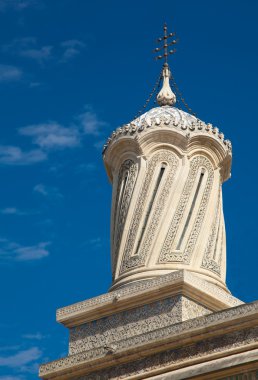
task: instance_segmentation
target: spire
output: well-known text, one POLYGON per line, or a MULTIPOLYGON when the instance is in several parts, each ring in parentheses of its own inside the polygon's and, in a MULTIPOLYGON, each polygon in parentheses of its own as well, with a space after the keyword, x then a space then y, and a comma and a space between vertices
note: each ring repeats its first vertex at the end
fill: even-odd
POLYGON ((157 60, 164 59, 163 72, 162 70, 163 83, 162 87, 157 97, 157 101, 160 106, 171 106, 176 103, 176 97, 171 88, 169 80, 171 75, 170 70, 168 64, 168 56, 175 53, 176 51, 175 49, 168 51, 168 47, 177 43, 177 40, 173 40, 170 42, 168 42, 169 38, 175 36, 175 33, 171 33, 167 34, 167 26, 168 25, 164 24, 164 36, 160 38, 156 41, 161 42, 163 41, 163 45, 155 49, 154 52, 158 52, 164 50, 163 54, 156 57, 157 60))

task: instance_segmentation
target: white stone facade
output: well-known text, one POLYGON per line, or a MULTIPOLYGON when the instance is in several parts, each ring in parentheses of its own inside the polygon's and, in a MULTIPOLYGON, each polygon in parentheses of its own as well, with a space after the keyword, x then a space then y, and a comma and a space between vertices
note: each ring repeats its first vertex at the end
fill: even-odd
POLYGON ((193 116, 173 107, 165 106, 152 109, 128 125, 116 131, 104 151, 104 160, 113 188, 111 235, 112 266, 113 274, 113 288, 131 282, 165 274, 175 270, 186 269, 226 289, 225 281, 226 269, 226 238, 222 202, 221 184, 229 178, 231 161, 231 144, 223 138, 217 129, 198 120, 193 116))

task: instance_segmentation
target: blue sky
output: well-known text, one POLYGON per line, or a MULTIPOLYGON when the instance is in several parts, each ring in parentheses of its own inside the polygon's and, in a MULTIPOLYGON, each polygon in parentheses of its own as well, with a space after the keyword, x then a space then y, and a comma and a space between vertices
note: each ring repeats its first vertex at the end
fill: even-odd
POLYGON ((232 179, 224 185, 224 208, 227 232, 228 261, 227 284, 233 294, 247 302, 258 299, 257 276, 257 249, 256 245, 258 204, 257 152, 258 130, 257 126, 258 44, 258 3, 254 0, 180 1, 164 0, 162 4, 156 1, 76 0, 0 0, 0 216, 0 279, 1 301, 0 338, 0 380, 28 380, 37 378, 37 364, 65 355, 67 351, 67 330, 55 322, 55 312, 57 308, 104 293, 110 285, 109 229, 111 190, 101 159, 101 147, 113 129, 131 120, 145 102, 161 68, 153 59, 151 52, 155 46, 155 40, 162 32, 162 26, 165 20, 171 30, 176 30, 180 41, 176 53, 171 60, 171 67, 177 82, 187 101, 200 118, 219 127, 233 143, 233 158, 232 179))

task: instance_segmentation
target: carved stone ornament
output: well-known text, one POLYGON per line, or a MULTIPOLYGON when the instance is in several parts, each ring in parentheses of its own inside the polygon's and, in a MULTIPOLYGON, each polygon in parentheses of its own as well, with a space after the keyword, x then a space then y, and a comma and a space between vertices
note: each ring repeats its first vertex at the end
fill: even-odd
POLYGON ((116 192, 116 196, 114 209, 113 222, 113 229, 112 238, 113 242, 112 257, 112 266, 113 278, 116 267, 118 251, 119 251, 120 243, 121 238, 127 213, 129 208, 130 202, 138 172, 138 165, 132 160, 127 159, 121 166, 118 176, 118 184, 116 192), (124 187, 121 195, 121 188, 123 183, 124 187), (122 182, 125 181, 125 172, 127 177, 126 183, 122 182), (118 198, 122 196, 122 200, 118 198))
POLYGON ((151 109, 131 122, 120 127, 111 134, 103 148, 103 155, 111 143, 116 140, 125 136, 131 136, 139 134, 150 129, 157 129, 163 127, 171 129, 186 134, 194 135, 208 136, 221 144, 225 150, 232 151, 232 146, 230 141, 224 139, 224 134, 219 132, 219 129, 209 123, 207 124, 194 116, 183 111, 182 110, 172 106, 164 106, 151 109))
POLYGON ((188 176, 180 199, 176 211, 172 220, 164 243, 161 252, 159 260, 160 263, 175 262, 182 262, 186 264, 190 263, 191 256, 201 229, 203 220, 206 210, 212 186, 214 174, 212 166, 209 160, 205 157, 201 156, 197 156, 190 162, 190 171, 188 176), (202 197, 198 212, 196 217, 188 240, 186 246, 183 251, 175 252, 172 248, 178 229, 184 213, 195 182, 198 170, 202 167, 208 170, 208 175, 205 188, 202 197))
POLYGON ((150 160, 145 177, 134 212, 125 248, 120 271, 122 273, 131 268, 144 265, 152 241, 155 236, 156 229, 157 229, 161 214, 166 204, 170 188, 173 182, 177 167, 178 167, 178 160, 175 154, 168 151, 164 150, 155 154, 150 160), (142 243, 136 255, 134 251, 137 240, 137 235, 144 210, 147 208, 146 203, 150 189, 150 185, 152 181, 156 180, 154 177, 155 169, 157 169, 157 165, 163 162, 166 162, 168 166, 168 172, 158 197, 153 206, 154 209, 152 217, 147 226, 146 232, 143 238, 142 243))

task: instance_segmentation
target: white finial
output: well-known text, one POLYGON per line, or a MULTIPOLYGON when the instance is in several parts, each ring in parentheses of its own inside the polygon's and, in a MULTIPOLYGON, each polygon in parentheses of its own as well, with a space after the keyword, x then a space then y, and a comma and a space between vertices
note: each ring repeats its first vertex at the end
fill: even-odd
POLYGON ((160 106, 171 106, 176 103, 176 97, 172 90, 170 86, 169 79, 170 81, 170 72, 169 67, 167 63, 165 63, 163 67, 163 74, 162 72, 163 79, 163 84, 161 89, 158 95, 157 96, 157 101, 160 106))

